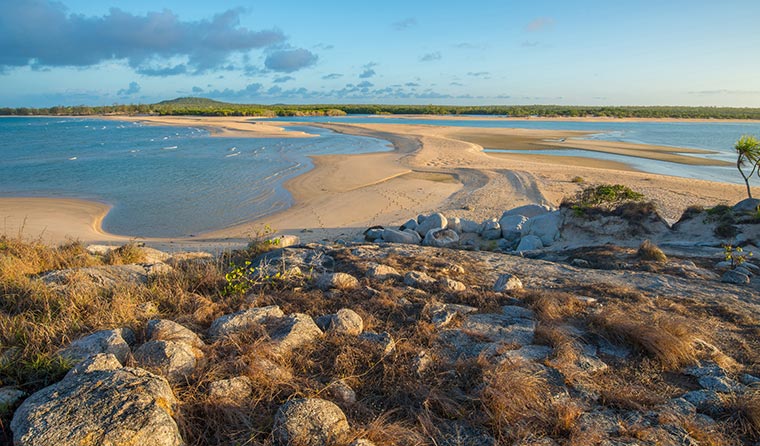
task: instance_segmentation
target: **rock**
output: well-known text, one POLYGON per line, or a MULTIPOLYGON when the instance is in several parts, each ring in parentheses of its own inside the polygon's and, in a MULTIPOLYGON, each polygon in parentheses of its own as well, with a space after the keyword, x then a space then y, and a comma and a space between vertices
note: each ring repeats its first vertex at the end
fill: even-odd
POLYGON ((754 274, 747 268, 746 268, 743 263, 742 265, 737 267, 734 271, 746 275, 751 278, 754 274))
POLYGON ((544 205, 530 204, 514 208, 503 213, 502 218, 506 216, 516 215, 520 215, 528 218, 528 219, 554 211, 551 207, 544 205))
POLYGON ((256 325, 262 324, 271 318, 280 318, 285 315, 278 306, 273 305, 259 308, 253 308, 220 317, 214 321, 208 331, 209 338, 217 338, 231 334, 247 331, 256 325))
POLYGON ((269 336, 273 343, 273 347, 275 352, 280 354, 289 352, 293 349, 322 336, 322 332, 309 315, 300 313, 296 313, 276 320, 269 320, 266 325, 269 336))
POLYGON ((76 363, 80 362, 90 357, 98 354, 107 353, 113 354, 120 362, 121 364, 125 363, 131 351, 128 340, 134 343, 135 335, 129 328, 121 328, 112 330, 102 330, 74 341, 70 345, 59 352, 60 356, 76 363))
POLYGON ((359 337, 359 339, 367 341, 378 344, 382 351, 385 356, 391 353, 395 350, 395 342, 392 338, 389 333, 385 332, 381 333, 367 332, 363 332, 359 337))
POLYGON ((275 446, 320 446, 342 444, 348 436, 350 429, 345 415, 338 406, 331 402, 315 398, 292 399, 279 408, 275 416, 273 428, 273 438, 275 446))
POLYGON ((324 322, 320 324, 320 319, 316 322, 320 329, 330 332, 352 336, 358 336, 363 330, 363 321, 360 315, 352 310, 345 308, 339 310, 336 314, 327 316, 324 322))
POLYGON ((457 234, 461 234, 463 232, 462 229, 461 221, 459 217, 453 217, 448 219, 446 229, 454 230, 457 234))
POLYGON ((163 263, 171 257, 170 255, 162 251, 152 248, 146 246, 142 246, 138 248, 142 253, 145 257, 142 263, 146 263, 150 264, 155 263, 163 263))
POLYGON ((733 267, 733 265, 731 261, 725 260, 727 261, 721 261, 715 264, 715 268, 718 269, 729 269, 733 267))
POLYGON ((214 257, 211 253, 205 252, 182 252, 180 253, 175 253, 164 262, 175 268, 179 265, 183 263, 201 263, 215 260, 214 257))
POLYGON ((206 346, 197 334, 185 327, 170 320, 161 320, 155 319, 148 322, 147 327, 147 336, 148 340, 157 340, 172 341, 184 343, 199 349, 206 346))
POLYGON ((136 362, 143 367, 157 369, 161 375, 165 377, 169 382, 176 383, 183 383, 194 370, 198 364, 198 360, 203 357, 201 352, 197 349, 188 344, 181 342, 158 340, 154 340, 144 344, 135 351, 134 356, 136 362))
POLYGON ((727 270, 721 277, 721 282, 739 285, 746 285, 750 283, 750 277, 747 275, 742 273, 735 270, 727 270))
POLYGON ((443 215, 439 213, 435 213, 425 218, 418 226, 415 230, 421 237, 425 237, 428 232, 433 229, 443 229, 447 227, 448 221, 443 215))
POLYGON ((329 392, 331 396, 332 396, 340 402, 346 404, 352 404, 356 403, 356 393, 344 380, 340 379, 332 382, 328 385, 329 392))
POLYGON ((553 351, 551 347, 539 345, 526 345, 516 350, 509 350, 502 355, 505 359, 518 360, 533 361, 540 362, 545 360, 550 356, 553 351))
POLYGON ((559 211, 539 215, 529 219, 523 226, 522 235, 533 235, 540 238, 544 246, 549 246, 560 237, 560 229, 561 219, 559 211))
POLYGON ((415 357, 414 362, 415 369, 418 376, 424 375, 430 368, 433 364, 433 358, 431 354, 427 351, 423 350, 415 357))
POLYGON ((173 267, 165 263, 161 262, 157 262, 155 263, 144 263, 140 264, 144 269, 148 277, 151 278, 172 273, 175 269, 173 267))
POLYGON ((479 234, 481 231, 481 227, 482 227, 481 223, 472 220, 466 219, 460 219, 460 225, 463 233, 468 233, 479 234))
POLYGON ((454 292, 462 292, 466 290, 466 286, 464 283, 444 277, 441 277, 438 282, 440 288, 445 291, 454 292))
POLYGON ((27 393, 19 389, 11 387, 2 387, 0 390, 0 415, 4 415, 8 412, 22 399, 27 396, 27 393))
POLYGON ((521 281, 518 277, 511 274, 506 273, 500 275, 495 283, 494 287, 494 291, 501 292, 519 290, 523 289, 523 285, 521 281))
POLYGON ((725 376, 705 376, 698 378, 698 382, 703 389, 723 393, 730 393, 738 390, 742 387, 733 380, 725 376))
POLYGON ((512 345, 525 346, 533 343, 536 322, 532 319, 533 313, 529 310, 521 307, 511 306, 504 306, 501 314, 470 314, 464 318, 459 328, 444 330, 439 334, 439 339, 446 344, 454 360, 459 357, 472 358, 487 352, 486 356, 499 356, 498 351, 502 345, 512 345))
POLYGON ((739 202, 732 207, 733 212, 737 214, 753 214, 757 212, 760 205, 760 199, 754 198, 748 198, 739 202))
POLYGON ((740 382, 745 385, 749 386, 753 385, 752 386, 756 385, 760 382, 760 378, 757 377, 752 375, 748 374, 745 373, 740 376, 740 382))
POLYGON ((375 444, 369 440, 367 439, 359 439, 352 441, 349 446, 375 446, 375 444))
POLYGON ((432 302, 425 305, 423 312, 429 319, 433 323, 436 328, 442 328, 449 324, 457 315, 464 315, 477 312, 478 309, 474 307, 463 305, 432 302))
POLYGON ((114 265, 93 267, 73 268, 49 272, 41 276, 39 280, 48 285, 54 285, 65 286, 83 279, 98 287, 105 288, 112 288, 130 284, 139 285, 147 283, 148 275, 145 268, 141 265, 133 265, 114 265))
POLYGON ((267 243, 278 248, 283 248, 288 247, 295 246, 300 244, 300 238, 295 235, 290 235, 284 234, 273 238, 268 239, 267 243))
POLYGON ((209 398, 214 400, 233 401, 233 402, 246 400, 252 393, 253 387, 250 378, 243 376, 233 378, 215 381, 209 384, 208 391, 209 398))
POLYGON ((695 390, 682 395, 682 398, 695 406, 700 412, 708 412, 715 407, 721 405, 721 400, 719 396, 716 392, 707 390, 695 390))
POLYGON ((411 271, 405 275, 404 279, 404 283, 409 286, 417 288, 421 288, 430 287, 436 284, 436 279, 435 279, 423 272, 419 271, 411 271))
POLYGON ((460 239, 457 233, 450 229, 431 229, 424 237, 422 244, 426 246, 441 247, 453 247, 457 245, 460 239))
POLYGON ((498 222, 501 228, 501 237, 508 240, 514 240, 519 239, 524 225, 528 220, 528 218, 522 215, 516 214, 514 215, 502 215, 501 219, 498 222))
POLYGON ((400 273, 394 268, 386 265, 378 264, 373 265, 367 270, 366 277, 377 280, 383 280, 399 278, 401 277, 400 273))
POLYGON ((422 238, 416 231, 411 229, 402 231, 397 230, 393 229, 386 229, 381 233, 382 239, 386 242, 390 243, 413 244, 417 244, 421 242, 422 238))
POLYGON ((544 247, 542 240, 538 236, 532 235, 526 235, 520 239, 520 241, 515 250, 519 252, 536 250, 544 247))
POLYGON ((350 290, 358 288, 360 286, 358 279, 349 274, 341 272, 335 273, 323 273, 317 278, 316 287, 324 291, 331 289, 346 290, 350 290))
POLYGON ((365 241, 373 242, 378 239, 382 238, 383 232, 386 230, 381 226, 373 226, 364 231, 365 241))
POLYGON ((90 244, 85 247, 85 249, 89 254, 93 255, 104 256, 113 250, 117 248, 117 246, 100 245, 96 244, 90 244))
POLYGON ((483 239, 488 240, 496 240, 502 237, 502 233, 501 228, 498 221, 495 219, 490 219, 483 222, 481 228, 480 234, 483 239))
POLYGON ((403 231, 407 229, 413 230, 417 230, 416 229, 418 225, 417 221, 414 219, 410 219, 400 227, 400 231, 403 231))
MULTIPOLYGON (((32 395, 15 412, 11 425, 14 443, 18 446, 52 445, 61 446, 79 446, 95 444, 119 446, 135 445, 174 446, 184 445, 176 423, 172 418, 177 401, 167 381, 144 370, 118 367, 118 360, 111 354, 111 359, 102 362, 113 364, 111 369, 94 369, 67 374, 63 380, 32 395)), ((99 361, 98 356, 87 361, 99 361)))
POLYGON ((590 268, 590 263, 586 260, 578 258, 575 258, 570 262, 572 266, 573 266, 581 268, 590 268))

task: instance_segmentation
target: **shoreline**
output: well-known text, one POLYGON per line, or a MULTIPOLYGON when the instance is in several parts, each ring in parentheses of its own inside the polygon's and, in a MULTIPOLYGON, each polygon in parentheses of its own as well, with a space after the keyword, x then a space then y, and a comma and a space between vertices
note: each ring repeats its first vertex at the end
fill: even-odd
MULTIPOLYGON (((664 211, 666 218, 675 218, 677 213, 689 205, 727 203, 743 198, 743 186, 644 173, 614 162, 578 157, 569 162, 554 156, 539 157, 505 156, 482 152, 484 146, 462 139, 460 127, 437 127, 403 124, 345 124, 309 123, 305 125, 325 128, 341 133, 385 139, 393 144, 393 151, 353 155, 324 155, 312 157, 314 168, 288 181, 283 185, 294 197, 294 205, 264 218, 206 232, 190 237, 138 239, 154 246, 197 249, 220 249, 245 245, 266 223, 282 234, 296 234, 306 241, 341 238, 353 239, 357 233, 374 224, 395 224, 422 213, 441 211, 451 215, 479 220, 499 215, 504 209, 533 202, 555 204, 581 188, 570 180, 576 176, 583 176, 587 183, 624 183, 650 196, 664 211)), ((108 210, 106 205, 82 200, 50 198, 0 198, 0 218, 38 220, 32 228, 42 229, 54 226, 61 230, 47 232, 51 241, 65 241, 63 234, 89 242, 126 242, 135 238, 105 232, 100 225, 108 210), (52 217, 43 211, 62 205, 68 210, 52 217)), ((241 124, 240 119, 170 119, 171 124, 161 117, 153 121, 156 125, 217 126, 251 137, 269 134, 279 137, 287 136, 269 126, 242 122, 245 128, 230 130, 229 123, 241 124)), ((565 137, 572 132, 519 129, 476 129, 489 137, 500 139, 503 144, 547 144, 546 139, 565 137)), ((678 148, 636 145, 644 157, 671 156, 678 148)), ((149 122, 149 117, 134 117, 138 121, 149 122)), ((5 234, 15 233, 6 227, 5 234)))

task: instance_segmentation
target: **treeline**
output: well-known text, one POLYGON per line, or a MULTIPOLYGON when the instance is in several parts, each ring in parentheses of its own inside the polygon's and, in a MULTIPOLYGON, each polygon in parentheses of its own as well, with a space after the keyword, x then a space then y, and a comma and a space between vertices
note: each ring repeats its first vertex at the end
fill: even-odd
POLYGON ((222 116, 260 116, 264 117, 285 116, 339 116, 349 114, 416 114, 439 115, 494 115, 514 117, 600 117, 623 118, 673 118, 696 119, 760 119, 760 108, 649 106, 569 106, 547 105, 492 106, 389 105, 373 104, 289 105, 279 104, 271 105, 239 104, 227 103, 201 98, 181 98, 154 104, 127 104, 103 106, 58 106, 47 108, 0 108, 0 115, 34 116, 39 115, 66 115, 77 116, 119 114, 222 116))

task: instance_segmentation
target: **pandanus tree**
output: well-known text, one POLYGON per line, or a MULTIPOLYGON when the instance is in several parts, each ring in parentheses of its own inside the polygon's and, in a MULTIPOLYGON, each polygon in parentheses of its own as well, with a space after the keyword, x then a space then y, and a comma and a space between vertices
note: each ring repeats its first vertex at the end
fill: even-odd
POLYGON ((753 136, 747 135, 743 135, 736 143, 734 147, 738 155, 737 162, 737 167, 745 182, 747 190, 748 196, 751 200, 752 197, 750 185, 750 179, 756 172, 760 176, 758 170, 760 166, 760 140, 753 136))

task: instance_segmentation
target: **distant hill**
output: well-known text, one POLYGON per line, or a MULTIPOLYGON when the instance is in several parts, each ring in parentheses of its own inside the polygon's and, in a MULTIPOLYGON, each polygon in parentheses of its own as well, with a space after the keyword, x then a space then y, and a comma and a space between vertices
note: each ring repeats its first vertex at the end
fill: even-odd
POLYGON ((173 99, 162 101, 155 104, 155 105, 160 106, 189 107, 201 107, 208 108, 235 105, 211 99, 199 97, 181 97, 173 99))

